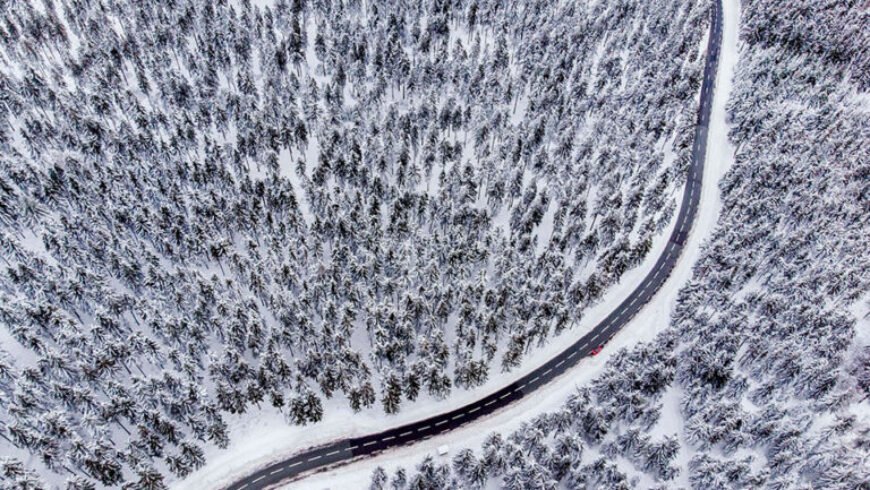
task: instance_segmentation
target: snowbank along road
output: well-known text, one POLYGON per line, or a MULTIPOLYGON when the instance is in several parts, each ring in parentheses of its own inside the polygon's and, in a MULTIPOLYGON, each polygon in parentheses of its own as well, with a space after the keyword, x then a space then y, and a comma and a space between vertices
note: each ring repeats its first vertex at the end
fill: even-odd
POLYGON ((678 217, 667 245, 651 271, 634 291, 613 311, 582 338, 542 366, 515 382, 477 401, 446 413, 378 433, 339 441, 303 452, 264 468, 229 486, 226 490, 254 490, 263 489, 306 472, 356 458, 374 454, 390 448, 411 444, 459 427, 502 408, 532 393, 541 386, 551 381, 604 344, 632 318, 656 293, 667 279, 682 250, 698 209, 706 152, 712 100, 721 44, 722 9, 720 1, 716 1, 713 6, 710 32, 691 161, 678 217))

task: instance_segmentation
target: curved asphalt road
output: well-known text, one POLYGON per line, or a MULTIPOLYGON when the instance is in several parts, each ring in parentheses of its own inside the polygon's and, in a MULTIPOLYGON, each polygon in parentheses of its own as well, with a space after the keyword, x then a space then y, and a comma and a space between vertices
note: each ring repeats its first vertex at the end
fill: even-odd
POLYGON ((721 0, 716 0, 713 7, 705 70, 700 98, 691 164, 676 225, 662 254, 651 271, 637 288, 607 317, 582 338, 544 365, 517 381, 477 401, 446 413, 375 434, 335 442, 325 446, 313 448, 260 470, 229 486, 226 490, 260 490, 308 471, 415 442, 437 435, 489 414, 533 393, 536 389, 557 377, 607 341, 630 320, 659 289, 672 271, 684 245, 699 205, 713 90, 721 43, 721 0))

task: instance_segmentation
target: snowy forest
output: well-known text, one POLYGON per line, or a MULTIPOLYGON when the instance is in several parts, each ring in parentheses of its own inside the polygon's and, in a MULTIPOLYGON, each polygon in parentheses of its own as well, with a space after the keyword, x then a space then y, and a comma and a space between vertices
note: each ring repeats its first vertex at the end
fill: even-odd
POLYGON ((745 0, 741 2, 740 56, 727 109, 731 140, 736 148, 735 162, 720 185, 724 205, 712 240, 705 245, 690 282, 682 288, 670 326, 652 342, 616 352, 599 378, 578 390, 561 409, 533 418, 508 435, 492 433, 480 448, 462 448, 447 461, 430 456, 409 469, 374 470, 369 489, 478 488, 537 489, 573 488, 810 489, 859 490, 870 488, 870 278, 870 165, 868 83, 870 76, 870 15, 864 2, 745 0))
MULTIPOLYGON (((205 464, 205 446, 227 447, 231 419, 279 409, 288 424, 317 424, 326 409, 394 414, 416 400, 445 400, 455 391, 483 386, 493 374, 513 371, 555 336, 569 330, 627 271, 639 265, 672 220, 689 162, 710 6, 708 1, 629 0, 586 2, 471 0, 381 1, 377 0, 171 1, 33 0, 0 5, 0 453, 0 487, 14 489, 161 489, 205 464)), ((853 297, 861 285, 860 264, 840 260, 844 251, 827 247, 839 297, 853 297)), ((814 315, 839 340, 825 347, 836 364, 848 339, 848 319, 814 315)), ((752 274, 747 269, 727 287, 702 276, 693 292, 724 294, 752 274)), ((742 154, 765 151, 754 133, 763 129, 747 119, 736 138, 747 140, 742 154)), ((856 177, 857 153, 843 147, 842 169, 806 169, 856 177)), ((860 229, 842 236, 829 229, 839 247, 859 247, 860 229)), ((845 230, 861 216, 840 208, 830 219, 845 230)), ((757 96, 749 86, 734 108, 737 119, 757 96)), ((777 296, 745 298, 761 312, 777 296)), ((686 326, 701 317, 686 297, 686 326)), ((787 257, 797 260, 801 244, 789 238, 787 257)), ((790 152, 819 150, 807 139, 801 145, 790 152)), ((854 193, 848 201, 858 209, 865 194, 854 193)), ((860 131, 857 119, 836 131, 860 131)), ((826 110, 846 111, 832 98, 826 110)))

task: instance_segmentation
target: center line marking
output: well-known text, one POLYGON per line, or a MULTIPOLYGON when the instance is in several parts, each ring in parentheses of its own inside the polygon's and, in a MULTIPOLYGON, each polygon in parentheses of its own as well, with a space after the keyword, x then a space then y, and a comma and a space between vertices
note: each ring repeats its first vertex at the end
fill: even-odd
POLYGON ((297 466, 301 464, 301 462, 302 461, 298 462, 292 464, 288 466, 287 467, 287 468, 291 468, 297 466))
POLYGON ((315 456, 308 459, 309 462, 315 461, 321 458, 323 456, 315 456))
POLYGON ((417 432, 422 432, 431 428, 431 426, 427 425, 428 426, 421 427, 417 429, 417 432))
POLYGON ((483 405, 486 406, 488 406, 493 404, 497 401, 496 400, 492 400, 483 405))
POLYGON ((565 363, 565 360, 564 359, 562 360, 556 364, 556 367, 558 367, 565 363))
POLYGON ((284 470, 282 469, 284 468, 280 468, 280 469, 275 470, 269 473, 272 475, 279 473, 284 470))
POLYGON ((395 439, 395 437, 394 436, 390 436, 381 439, 381 442, 384 442, 395 439))
POLYGON ((336 450, 326 454, 326 456, 330 456, 338 454, 340 451, 338 450, 336 450))
POLYGON ((262 476, 254 480, 253 481, 252 483, 255 483, 264 479, 265 477, 266 476, 262 476))
POLYGON ((447 423, 449 421, 445 420, 443 420, 434 424, 435 427, 438 427, 447 423))
POLYGON ((476 412, 480 410, 480 407, 475 407, 475 408, 471 410, 470 409, 468 413, 472 413, 476 412))
POLYGON ((408 431, 399 435, 400 437, 404 437, 413 433, 413 431, 408 431))
POLYGON ((365 444, 364 442, 363 447, 370 446, 376 444, 377 441, 371 441, 366 443, 365 444))
MULTIPOLYGON (((456 420, 461 418, 465 416, 465 414, 463 413, 461 414, 456 415, 452 417, 451 416, 451 420, 456 420)), ((446 423, 446 422, 447 421, 443 422, 446 423)))
POLYGON ((548 369, 541 374, 546 375, 550 373, 551 371, 552 373, 552 368, 548 369))
POLYGON ((499 395, 499 399, 503 399, 509 396, 510 394, 510 392, 504 394, 500 396, 499 395))

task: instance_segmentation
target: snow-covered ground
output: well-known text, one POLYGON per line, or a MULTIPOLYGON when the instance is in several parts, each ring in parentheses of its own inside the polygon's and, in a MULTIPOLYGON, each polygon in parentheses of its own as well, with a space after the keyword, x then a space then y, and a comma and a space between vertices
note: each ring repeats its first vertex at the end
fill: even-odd
MULTIPOLYGON (((591 380, 600 373, 609 356, 618 349, 649 340, 667 326, 679 289, 690 277, 702 244, 713 231, 721 205, 717 183, 733 161, 734 150, 728 141, 725 108, 731 85, 731 78, 737 59, 739 4, 736 0, 723 3, 724 16, 722 49, 710 125, 708 151, 698 217, 686 246, 670 278, 659 292, 628 326, 615 336, 598 357, 585 359, 558 380, 539 389, 536 394, 486 418, 452 432, 409 446, 392 450, 375 457, 311 476, 284 488, 353 488, 367 481, 374 467, 379 465, 389 470, 401 467, 411 468, 426 454, 435 454, 437 447, 446 444, 451 447, 451 455, 459 447, 478 447, 491 431, 510 432, 524 420, 561 406, 575 388, 591 380)), ((608 291, 601 302, 588 310, 581 324, 555 338, 513 373, 496 373, 486 385, 476 390, 456 391, 445 401, 422 400, 405 406, 399 415, 385 416, 378 406, 349 418, 344 399, 328 401, 324 418, 317 426, 303 427, 287 425, 277 411, 264 410, 255 420, 248 417, 231 421, 231 445, 227 450, 208 449, 206 466, 172 487, 178 490, 217 488, 260 467, 304 449, 336 439, 363 435, 430 416, 473 401, 531 371, 581 336, 619 304, 645 276, 666 244, 670 228, 655 240, 652 252, 643 265, 627 273, 619 284, 608 291)), ((676 428, 666 427, 662 429, 672 434, 676 428)))

